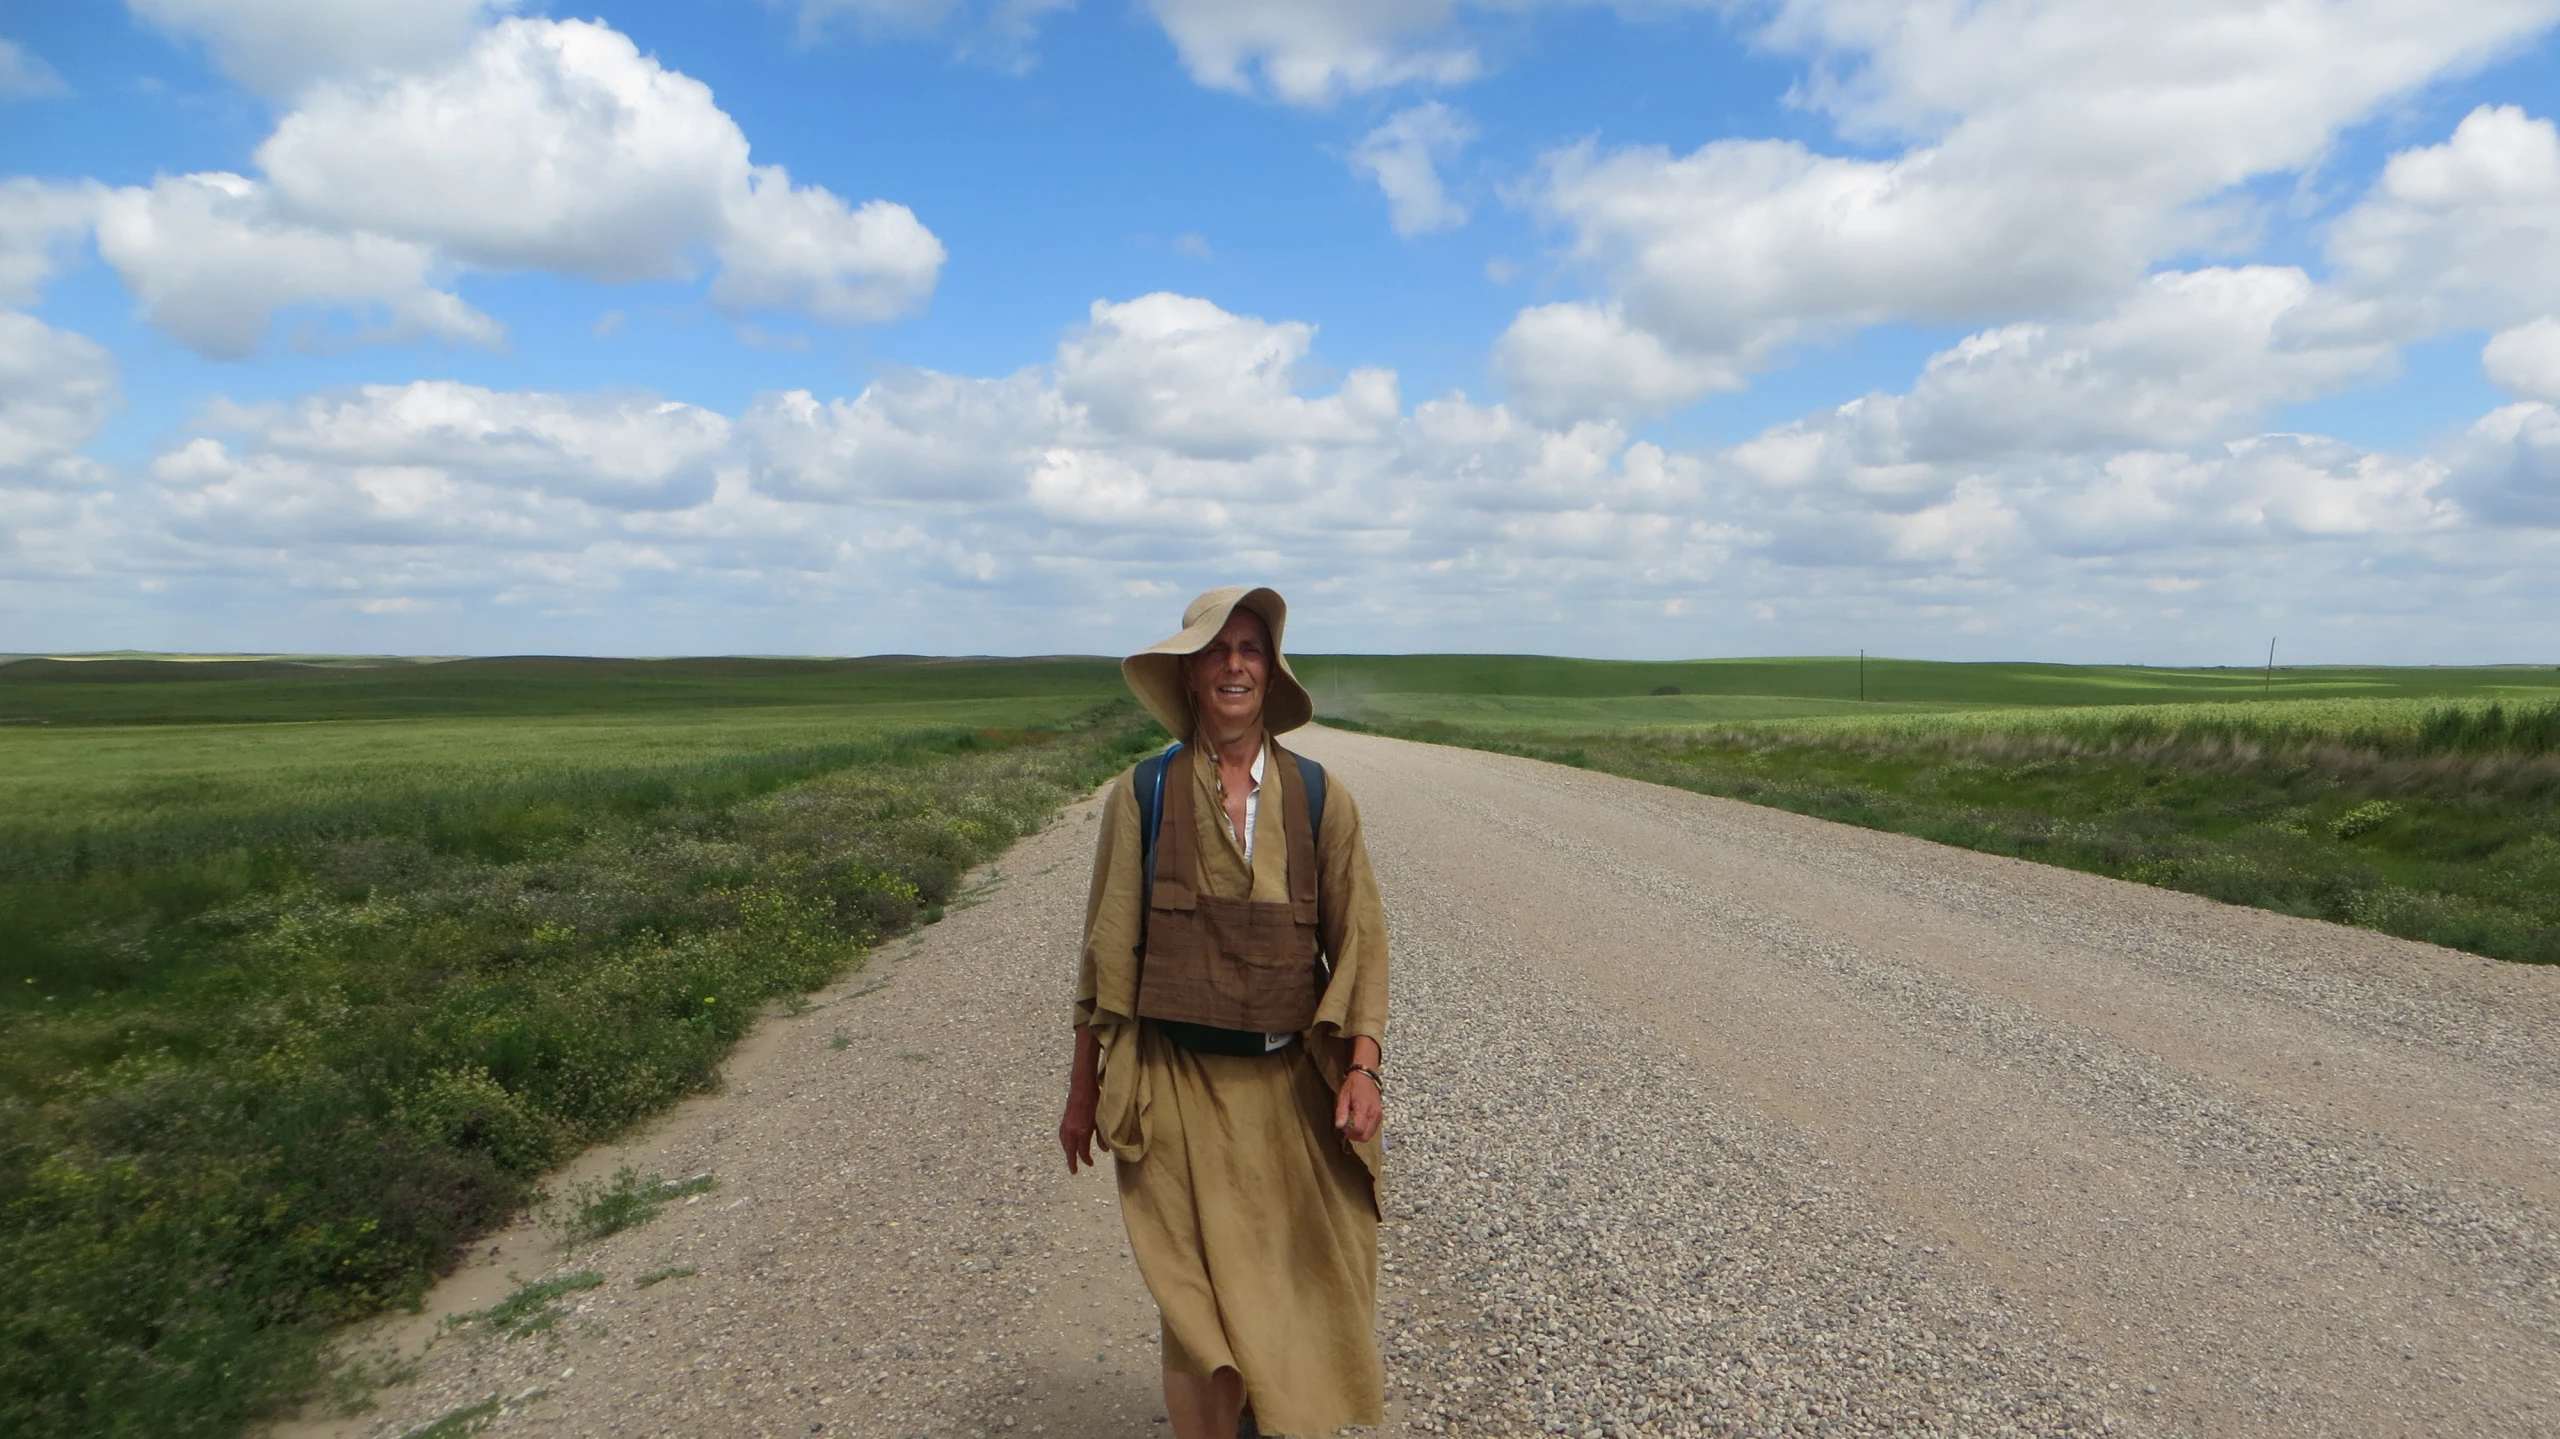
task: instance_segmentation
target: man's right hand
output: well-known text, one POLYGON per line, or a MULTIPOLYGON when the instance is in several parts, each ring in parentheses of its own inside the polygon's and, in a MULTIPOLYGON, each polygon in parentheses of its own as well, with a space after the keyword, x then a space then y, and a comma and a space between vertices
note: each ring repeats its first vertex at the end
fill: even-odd
POLYGON ((1082 1167, 1094 1167, 1095 1117, 1098 1103, 1100 1042, 1089 1026, 1076 1026, 1075 1043, 1066 1108, 1057 1132, 1072 1176, 1082 1167))
POLYGON ((1080 1084, 1072 1087, 1064 1116, 1057 1132, 1072 1176, 1081 1167, 1092 1167, 1096 1162, 1094 1152, 1096 1096, 1080 1084))

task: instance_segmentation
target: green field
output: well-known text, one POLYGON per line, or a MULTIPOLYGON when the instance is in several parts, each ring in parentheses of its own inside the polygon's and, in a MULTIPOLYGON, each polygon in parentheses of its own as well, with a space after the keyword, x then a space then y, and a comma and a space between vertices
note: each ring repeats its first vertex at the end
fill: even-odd
POLYGON ((578 1150, 703 1087, 756 1014, 837 976, 882 938, 938 916, 965 872, 1134 756, 1151 738, 1107 661, 764 661, 116 662, 0 665, 0 948, 0 1432, 12 1435, 228 1435, 312 1389, 333 1325, 414 1298, 462 1242, 526 1204, 541 1173, 578 1150))
POLYGON ((2560 668, 2541 666, 2459 668, 2315 667, 2265 671, 2000 663, 1959 664, 1874 658, 1862 663, 1856 657, 1655 662, 1601 661, 1532 656, 1314 656, 1292 659, 1325 713, 1404 725, 1438 723, 1516 734, 1576 734, 1682 730, 1747 720, 1959 711, 2319 699, 2560 700, 2560 668))
POLYGON ((1532 755, 1859 824, 2369 928, 2515 961, 2560 962, 2560 673, 2552 667, 2295 669, 2261 672, 1869 661, 1867 702, 1855 700, 1856 660, 1725 661, 1654 665, 1508 657, 1322 659, 1306 663, 1329 720, 1397 735, 1532 755))
POLYGON ((570 659, 523 657, 421 661, 395 658, 216 661, 22 658, 0 664, 0 724, 156 724, 484 717, 577 716, 833 707, 852 713, 885 704, 987 701, 1002 705, 1039 698, 1089 703, 1119 691, 1115 661, 1083 657, 1004 659, 887 656, 850 659, 570 659))
POLYGON ((0 1011, 128 985, 167 968, 156 950, 187 942, 168 922, 278 882, 310 844, 379 833, 470 835, 483 850, 578 826, 590 812, 646 809, 679 792, 751 791, 849 764, 887 737, 953 729, 1050 727, 1120 696, 1116 666, 1100 660, 888 660, 837 661, 496 659, 431 663, 20 661, 0 668, 0 826, 0 1011), (130 928, 142 914, 151 918, 134 942, 101 946, 96 933, 130 928))
MULTIPOLYGON (((938 916, 965 872, 1158 740, 1105 660, 152 660, 0 663, 0 1102, 0 1434, 226 1437, 313 1390, 335 1325, 415 1298, 461 1243, 521 1208, 558 1161, 704 1087, 753 1019, 840 974, 883 938, 938 916)), ((1643 664, 1498 656, 1312 657, 1297 661, 1329 718, 1397 734, 1502 749, 2523 959, 2560 960, 2560 674, 2545 668, 2231 671, 1874 662, 1828 659, 1643 664)))

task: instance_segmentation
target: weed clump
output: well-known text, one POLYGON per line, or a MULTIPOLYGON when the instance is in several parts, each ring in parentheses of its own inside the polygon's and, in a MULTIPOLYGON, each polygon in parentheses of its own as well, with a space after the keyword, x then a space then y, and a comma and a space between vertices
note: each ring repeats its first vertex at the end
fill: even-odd
POLYGON ((573 1187, 564 1221, 560 1226, 564 1239, 572 1245, 594 1241, 650 1221, 669 1203, 717 1189, 717 1179, 707 1173, 671 1181, 655 1174, 644 1178, 626 1164, 607 1182, 585 1182, 573 1187))
POLYGON ((486 1310, 455 1316, 445 1322, 455 1328, 476 1324, 512 1339, 551 1329, 569 1311, 557 1301, 570 1294, 596 1289, 605 1283, 604 1277, 595 1270, 583 1270, 523 1284, 498 1304, 486 1310))
POLYGON ((2333 819, 2328 826, 2331 836, 2342 841, 2355 839, 2382 827, 2400 813, 2400 806, 2392 801, 2376 799, 2364 802, 2333 819))
POLYGON ((500 1413, 503 1406, 501 1399, 492 1398, 475 1404, 458 1408, 409 1433, 402 1439, 462 1439, 479 1432, 500 1413))

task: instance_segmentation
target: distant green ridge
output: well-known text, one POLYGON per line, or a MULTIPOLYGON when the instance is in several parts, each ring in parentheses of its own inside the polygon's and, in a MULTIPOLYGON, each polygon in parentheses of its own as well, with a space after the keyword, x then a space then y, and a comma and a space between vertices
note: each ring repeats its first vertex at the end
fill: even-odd
MULTIPOLYGON (((2259 669, 1987 662, 1944 662, 1870 657, 1864 661, 1864 703, 1934 709, 2188 703, 2276 698, 2560 698, 2560 667, 2531 665, 2460 667, 2304 666, 2259 669)), ((1856 656, 1648 661, 1612 661, 1517 655, 1292 656, 1292 664, 1315 692, 1320 712, 1352 716, 1390 696, 1463 695, 1559 699, 1678 699, 1707 695, 1860 704, 1862 663, 1856 656), (1679 695, 1657 695, 1667 685, 1679 695)))

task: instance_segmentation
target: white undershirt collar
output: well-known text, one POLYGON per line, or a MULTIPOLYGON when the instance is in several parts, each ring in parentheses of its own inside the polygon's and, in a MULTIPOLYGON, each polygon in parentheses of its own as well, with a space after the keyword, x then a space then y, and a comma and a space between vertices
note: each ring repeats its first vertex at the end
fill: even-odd
POLYGON ((1240 840, 1243 855, 1249 867, 1253 858, 1255 834, 1258 828, 1258 807, 1268 752, 1268 740, 1266 744, 1258 749, 1250 771, 1253 786, 1247 797, 1244 832, 1240 840))

